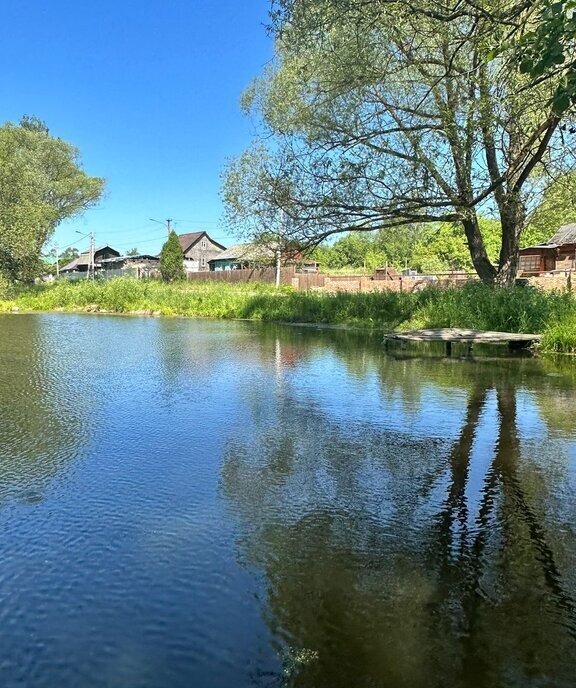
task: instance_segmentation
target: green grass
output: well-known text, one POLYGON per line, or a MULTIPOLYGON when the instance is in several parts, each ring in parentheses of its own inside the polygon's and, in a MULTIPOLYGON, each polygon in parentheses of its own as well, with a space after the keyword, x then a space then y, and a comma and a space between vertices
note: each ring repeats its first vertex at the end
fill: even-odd
POLYGON ((545 292, 527 288, 496 289, 472 282, 463 288, 442 290, 432 287, 417 293, 396 293, 392 292, 359 294, 341 293, 297 292, 288 287, 277 290, 271 286, 257 283, 233 284, 206 282, 167 284, 155 281, 139 281, 129 278, 119 278, 100 282, 86 280, 16 288, 0 297, 0 311, 8 312, 16 307, 21 311, 70 311, 97 310, 118 313, 141 312, 192 317, 237 318, 267 321, 345 324, 368 328, 403 329, 426 327, 457 327, 514 332, 544 333, 542 351, 576 353, 576 303, 571 293, 545 292))

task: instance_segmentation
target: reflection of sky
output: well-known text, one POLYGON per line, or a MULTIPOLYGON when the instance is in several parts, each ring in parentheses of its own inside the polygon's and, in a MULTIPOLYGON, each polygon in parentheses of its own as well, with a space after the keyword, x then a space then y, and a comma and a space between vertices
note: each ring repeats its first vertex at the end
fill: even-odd
MULTIPOLYGON (((269 337, 269 329, 241 323, 71 316, 32 316, 41 326, 48 353, 42 369, 55 381, 46 397, 59 396, 52 408, 83 420, 69 427, 70 459, 38 503, 1 509, 3 565, 0 577, 3 618, 13 631, 0 650, 0 679, 10 665, 1 662, 23 650, 22 670, 30 669, 29 657, 45 657, 29 682, 39 686, 81 685, 77 674, 66 683, 60 673, 70 653, 95 676, 131 678, 125 685, 249 685, 247 674, 255 666, 277 671, 279 661, 261 613, 267 582, 249 575, 240 564, 243 543, 251 538, 265 559, 270 537, 319 516, 330 523, 332 543, 371 556, 374 552, 389 555, 411 548, 423 553, 428 531, 445 506, 451 483, 450 451, 461 432, 471 393, 489 389, 474 435, 465 487, 468 528, 474 529, 484 486, 494 456, 500 422, 494 370, 476 380, 467 364, 391 360, 369 347, 337 345, 326 333, 297 342, 288 330, 269 337)), ((568 428, 554 434, 544 404, 558 387, 568 394, 565 380, 550 377, 542 390, 535 362, 529 383, 519 374, 509 384, 516 389, 516 421, 522 452, 516 472, 529 502, 547 511, 539 520, 558 538, 571 536, 575 525, 576 447, 568 428)), ((556 547, 563 572, 572 565, 572 549, 556 547)), ((383 570, 375 569, 376 590, 380 590, 383 570)), ((26 390, 42 398, 44 384, 26 390)))
MULTIPOLYGON (((452 436, 458 432, 465 412, 466 392, 459 390, 444 390, 420 378, 416 399, 408 399, 402 394, 401 375, 397 377, 395 387, 390 390, 384 388, 375 365, 367 365, 362 376, 351 375, 344 362, 330 351, 302 364, 289 378, 290 393, 302 405, 312 404, 319 407, 332 421, 353 423, 358 422, 373 424, 382 428, 418 435, 437 437, 452 436)), ((404 363, 397 362, 399 370, 404 363)))

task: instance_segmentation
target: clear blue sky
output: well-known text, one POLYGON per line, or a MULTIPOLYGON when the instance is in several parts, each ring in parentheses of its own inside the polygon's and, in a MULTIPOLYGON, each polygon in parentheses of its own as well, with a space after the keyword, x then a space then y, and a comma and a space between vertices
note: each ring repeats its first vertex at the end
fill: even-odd
MULTIPOLYGON (((175 218, 178 233, 203 229, 227 245, 234 242, 221 225, 222 208, 219 198, 220 174, 226 158, 240 153, 250 140, 252 125, 239 110, 240 93, 272 56, 272 41, 265 31, 269 0, 101 0, 94 2, 63 0, 18 2, 10 0, 3 5, 0 39, 0 108, 2 121, 18 121, 23 114, 35 115, 47 122, 52 134, 74 143, 80 150, 87 173, 107 178, 106 196, 96 208, 59 228, 54 237, 63 246, 79 239, 74 230, 95 231, 97 245, 108 243, 122 251, 136 246, 143 252, 158 252, 164 235, 162 226, 151 223, 148 218, 175 218)), ((80 241, 80 248, 87 247, 87 240, 80 241)))

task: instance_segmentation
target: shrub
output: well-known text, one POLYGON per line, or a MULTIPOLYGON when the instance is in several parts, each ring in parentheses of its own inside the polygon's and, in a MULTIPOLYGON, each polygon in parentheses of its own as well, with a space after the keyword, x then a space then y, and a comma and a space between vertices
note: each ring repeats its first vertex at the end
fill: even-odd
POLYGON ((164 281, 171 282, 184 279, 185 275, 183 263, 183 253, 177 236, 175 232, 171 231, 166 242, 163 245, 160 255, 160 268, 164 281))
POLYGON ((12 284, 8 277, 0 271, 0 299, 7 299, 11 296, 13 289, 12 284))

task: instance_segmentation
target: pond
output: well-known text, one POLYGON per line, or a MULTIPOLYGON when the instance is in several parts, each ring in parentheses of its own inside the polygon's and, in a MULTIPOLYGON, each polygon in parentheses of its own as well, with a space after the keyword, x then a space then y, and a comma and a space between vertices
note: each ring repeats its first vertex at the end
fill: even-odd
POLYGON ((0 686, 46 688, 242 688, 268 686, 314 688, 573 686, 576 673, 576 363, 500 356, 489 350, 480 358, 446 358, 417 350, 387 355, 376 336, 254 323, 54 314, 0 316, 0 686))

